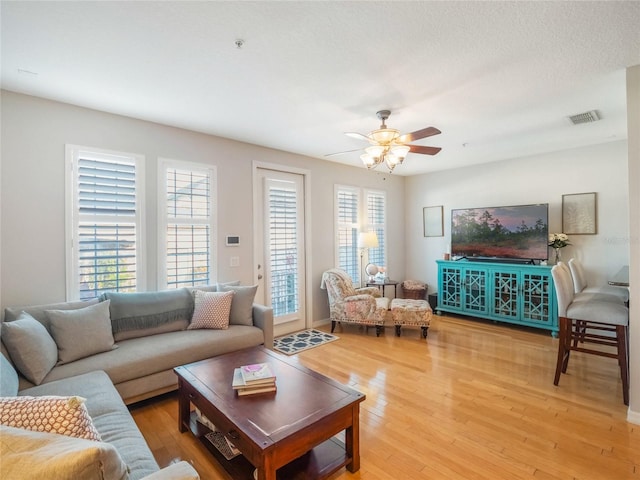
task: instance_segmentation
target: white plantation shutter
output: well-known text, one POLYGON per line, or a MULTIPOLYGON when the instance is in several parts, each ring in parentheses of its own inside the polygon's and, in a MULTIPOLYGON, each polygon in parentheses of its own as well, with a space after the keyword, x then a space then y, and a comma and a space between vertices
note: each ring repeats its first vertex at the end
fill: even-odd
POLYGON ((179 288, 187 286, 208 285, 212 280, 212 199, 213 175, 209 169, 178 168, 171 166, 169 161, 163 161, 166 183, 164 203, 166 207, 165 278, 166 288, 179 288))
POLYGON ((359 189, 355 187, 336 185, 335 189, 336 243, 336 264, 350 275, 354 284, 360 284, 361 269, 360 260, 360 250, 358 246, 358 233, 363 230, 375 231, 378 237, 379 247, 368 249, 368 262, 381 266, 386 266, 386 192, 359 189))
POLYGON ((360 281, 359 254, 357 245, 359 222, 358 223, 360 199, 359 200, 359 190, 348 187, 337 186, 336 191, 336 229, 337 233, 336 248, 337 265, 348 273, 351 277, 354 284, 359 284, 360 281))
POLYGON ((299 282, 298 261, 301 254, 299 244, 298 231, 299 227, 298 220, 299 196, 294 184, 288 187, 286 182, 275 182, 268 187, 269 223, 268 227, 270 258, 271 300, 274 316, 278 317, 294 313, 299 310, 299 282))
POLYGON ((386 207, 386 197, 384 192, 367 191, 366 196, 367 200, 366 204, 367 208, 367 223, 369 231, 375 231, 377 235, 379 246, 368 250, 368 261, 378 266, 387 266, 385 254, 386 248, 386 217, 385 213, 386 207))
POLYGON ((139 204, 142 193, 139 181, 143 158, 135 155, 110 153, 68 146, 67 177, 70 181, 67 198, 70 203, 67 232, 71 249, 67 275, 68 297, 84 299, 94 298, 108 291, 135 291, 141 284, 138 274, 141 261, 139 248, 141 235, 140 221, 141 215, 139 204))

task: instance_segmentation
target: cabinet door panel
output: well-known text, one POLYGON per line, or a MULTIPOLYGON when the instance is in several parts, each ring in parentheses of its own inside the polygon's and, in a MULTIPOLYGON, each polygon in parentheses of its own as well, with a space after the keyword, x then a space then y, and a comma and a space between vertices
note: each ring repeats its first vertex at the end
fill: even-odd
POLYGON ((495 271, 493 274, 493 289, 494 293, 493 310, 494 315, 510 319, 517 319, 519 314, 518 311, 519 283, 519 276, 518 272, 512 271, 495 271))
POLYGON ((522 316, 523 320, 543 323, 551 325, 552 318, 550 316, 551 309, 550 284, 550 279, 548 275, 542 275, 531 273, 523 272, 522 277, 522 316))
POLYGON ((488 275, 487 270, 474 268, 465 268, 464 273, 464 286, 465 288, 463 305, 465 310, 470 312, 487 313, 487 281, 488 275))
POLYGON ((443 267, 440 271, 441 275, 440 282, 440 289, 438 301, 441 306, 459 309, 462 307, 462 272, 460 267, 443 267))

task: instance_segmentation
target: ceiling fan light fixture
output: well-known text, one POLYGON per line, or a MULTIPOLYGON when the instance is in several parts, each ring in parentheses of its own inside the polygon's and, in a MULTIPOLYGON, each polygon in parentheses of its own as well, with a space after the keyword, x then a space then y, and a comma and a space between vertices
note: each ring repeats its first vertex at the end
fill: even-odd
POLYGON ((394 154, 393 153, 389 153, 385 155, 385 161, 386 165, 390 172, 392 172, 395 167, 399 164, 401 164, 403 159, 401 159, 394 154))
POLYGON ((390 151, 393 155, 399 159, 397 162, 401 164, 406 156, 409 152, 411 148, 405 145, 396 145, 391 147, 390 151))
POLYGON ((400 133, 397 129, 382 128, 377 130, 370 132, 369 136, 376 142, 380 144, 388 144, 399 137, 400 133))
POLYGON ((361 155, 360 156, 360 157, 363 162, 368 169, 374 168, 379 162, 379 156, 378 159, 377 159, 366 153, 361 155))
POLYGON ((376 146, 372 146, 365 148, 366 155, 367 154, 378 159, 382 156, 385 151, 385 147, 378 145, 374 145, 376 146))

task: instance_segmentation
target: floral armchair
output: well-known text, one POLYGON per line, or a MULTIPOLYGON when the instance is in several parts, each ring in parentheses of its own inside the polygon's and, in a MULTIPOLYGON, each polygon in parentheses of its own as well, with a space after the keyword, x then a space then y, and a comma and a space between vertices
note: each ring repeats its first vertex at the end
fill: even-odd
POLYGON ((337 322, 354 323, 363 325, 367 327, 376 326, 376 336, 379 336, 383 329, 386 315, 389 308, 389 299, 381 296, 378 287, 354 288, 350 277, 343 269, 333 268, 323 273, 321 287, 327 290, 330 308, 331 332, 333 332, 337 322))

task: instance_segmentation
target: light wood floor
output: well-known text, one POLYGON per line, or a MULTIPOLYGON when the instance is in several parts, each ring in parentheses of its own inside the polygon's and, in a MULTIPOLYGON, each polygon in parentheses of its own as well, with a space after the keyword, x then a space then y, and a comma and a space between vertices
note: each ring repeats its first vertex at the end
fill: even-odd
MULTIPOLYGON (((360 430, 361 470, 353 475, 344 469, 331 476, 332 480, 363 479, 369 480, 414 479, 545 479, 640 479, 640 427, 626 422, 627 407, 623 405, 619 372, 615 360, 573 352, 567 375, 562 376, 559 387, 552 385, 558 342, 547 333, 530 331, 487 322, 443 316, 434 316, 427 340, 421 339, 418 329, 406 329, 398 339, 390 328, 378 339, 373 328, 366 332, 353 324, 335 328, 340 340, 297 355, 303 364, 365 393, 367 398, 361 405, 360 430)), ((180 458, 191 461, 203 479, 230 479, 190 433, 180 434, 177 428, 177 403, 175 394, 132 408, 132 413, 162 467, 180 458)))

